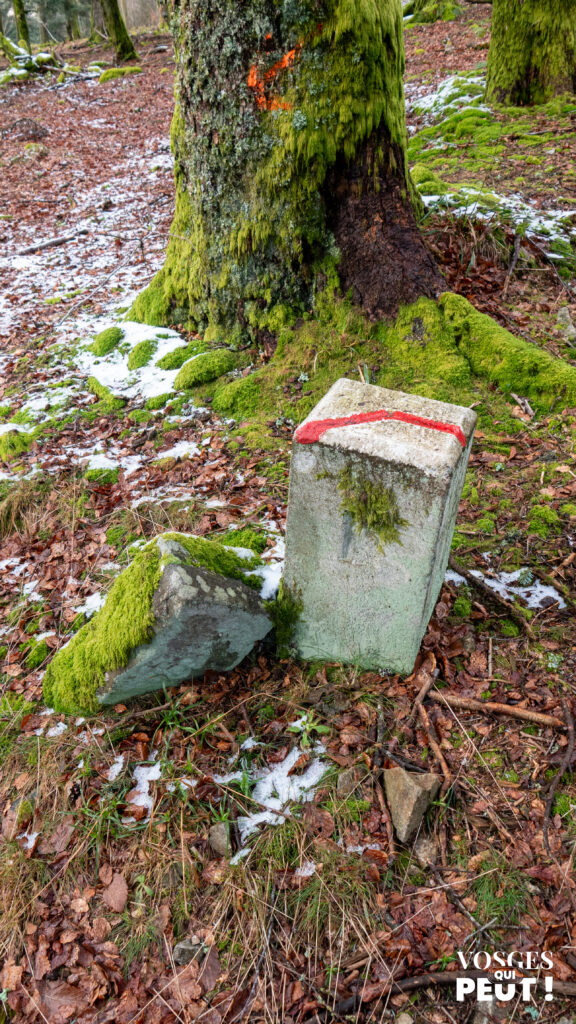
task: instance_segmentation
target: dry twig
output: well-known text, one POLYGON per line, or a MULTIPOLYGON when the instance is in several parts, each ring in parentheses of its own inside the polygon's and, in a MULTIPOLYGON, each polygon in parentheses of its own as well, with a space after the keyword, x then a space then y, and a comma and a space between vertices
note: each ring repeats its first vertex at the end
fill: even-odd
POLYGON ((557 717, 521 707, 490 701, 486 701, 450 694, 443 691, 437 691, 429 694, 429 698, 437 703, 446 705, 451 708, 475 711, 483 713, 488 712, 496 714, 503 714, 538 724, 544 727, 564 728, 565 723, 557 717))

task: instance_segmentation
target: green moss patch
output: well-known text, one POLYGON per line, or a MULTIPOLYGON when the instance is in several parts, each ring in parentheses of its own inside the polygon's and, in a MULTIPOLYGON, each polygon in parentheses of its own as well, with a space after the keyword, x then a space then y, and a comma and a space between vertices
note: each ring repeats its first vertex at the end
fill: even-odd
POLYGON ((106 672, 125 667, 132 650, 149 639, 153 630, 152 597, 160 577, 161 567, 157 545, 153 544, 137 554, 131 564, 113 583, 104 607, 72 637, 69 643, 56 654, 46 671, 43 683, 44 696, 48 705, 60 711, 71 713, 95 711, 98 706, 96 691, 103 684, 106 672))
POLYGON ((90 348, 93 353, 99 357, 104 357, 116 349, 124 337, 124 331, 118 327, 110 327, 97 334, 94 338, 90 348))
POLYGON ((526 395, 537 412, 546 412, 561 393, 564 406, 576 405, 576 368, 508 332, 492 319, 476 311, 466 299, 446 292, 437 302, 423 298, 401 311, 395 323, 372 323, 346 301, 335 301, 326 296, 318 302, 317 317, 294 329, 281 330, 273 359, 247 376, 196 387, 195 396, 200 403, 211 397, 214 410, 241 420, 241 434, 246 443, 258 446, 279 446, 270 427, 280 422, 296 424, 302 421, 338 377, 358 377, 358 365, 363 365, 371 383, 461 405, 477 403, 480 425, 491 428, 496 417, 513 433, 520 429, 511 414, 514 403, 510 392, 526 395))
POLYGON ((32 642, 26 657, 26 667, 32 670, 39 668, 46 660, 50 653, 50 650, 45 640, 38 642, 32 642))
MULTIPOLYGON (((113 582, 104 605, 72 638, 68 644, 57 653, 49 665, 44 678, 44 696, 48 705, 66 713, 93 712, 98 708, 97 690, 103 685, 106 673, 126 667, 133 649, 150 640, 154 627, 152 599, 164 565, 178 560, 172 555, 162 559, 157 544, 154 540, 136 554, 130 565, 113 582)), ((255 589, 260 589, 260 579, 248 573, 262 563, 256 554, 253 559, 242 558, 231 549, 214 541, 185 534, 167 533, 162 537, 178 542, 186 549, 188 556, 185 564, 194 565, 241 581, 255 589)))
POLYGON ((132 371, 149 364, 158 347, 158 343, 156 339, 144 340, 135 345, 128 355, 128 369, 132 371))
POLYGON ((221 538, 221 543, 227 546, 249 549, 260 555, 266 547, 267 541, 267 535, 248 527, 239 530, 230 530, 225 536, 221 538))
POLYGON ((137 409, 131 411, 128 415, 128 419, 135 423, 140 424, 148 422, 152 417, 152 413, 145 409, 137 409))
POLYGON ((199 340, 173 350, 157 361, 155 365, 162 370, 170 370, 179 369, 185 363, 194 356, 202 352, 204 348, 203 342, 199 340))
POLYGON ((111 392, 106 386, 101 384, 94 376, 87 379, 87 387, 90 392, 98 397, 99 402, 85 410, 84 414, 90 419, 117 413, 125 406, 125 400, 121 398, 113 396, 111 392))
POLYGON ((411 0, 404 9, 404 17, 411 17, 411 24, 421 24, 434 22, 439 20, 448 21, 453 20, 461 13, 462 8, 451 0, 411 0))
POLYGON ((128 75, 142 73, 142 68, 138 66, 133 65, 122 67, 110 68, 104 71, 99 78, 99 83, 102 84, 110 80, 124 77, 128 75))
POLYGON ((357 533, 366 531, 374 535, 381 551, 390 543, 401 543, 400 529, 409 524, 400 514, 395 493, 392 488, 384 488, 364 474, 360 474, 348 467, 339 474, 338 489, 342 496, 340 507, 342 512, 351 518, 357 533))
POLYGON ((84 477, 87 481, 97 483, 103 485, 110 485, 115 483, 118 481, 119 473, 119 468, 97 468, 85 470, 84 477))
POLYGON ((146 401, 146 409, 151 410, 157 410, 165 408, 163 407, 175 396, 170 392, 164 393, 158 396, 153 396, 146 401))
POLYGON ((35 434, 16 430, 10 430, 0 435, 0 461, 8 462, 27 452, 35 439, 35 434))
POLYGON ((238 354, 226 349, 219 349, 196 356, 183 365, 175 380, 175 388, 182 390, 188 389, 200 384, 211 382, 236 368, 242 361, 238 354))

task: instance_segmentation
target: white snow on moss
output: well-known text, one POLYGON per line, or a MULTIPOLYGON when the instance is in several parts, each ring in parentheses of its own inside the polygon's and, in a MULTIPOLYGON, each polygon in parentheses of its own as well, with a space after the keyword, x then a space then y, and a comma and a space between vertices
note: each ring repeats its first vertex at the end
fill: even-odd
MULTIPOLYGON (((561 610, 566 607, 566 603, 560 594, 553 586, 541 583, 534 575, 530 569, 525 568, 514 571, 486 574, 478 570, 471 570, 471 575, 480 580, 501 597, 511 602, 519 598, 529 609, 540 610, 548 605, 553 600, 561 610)), ((465 578, 453 570, 447 570, 445 579, 457 586, 466 583, 465 578)))

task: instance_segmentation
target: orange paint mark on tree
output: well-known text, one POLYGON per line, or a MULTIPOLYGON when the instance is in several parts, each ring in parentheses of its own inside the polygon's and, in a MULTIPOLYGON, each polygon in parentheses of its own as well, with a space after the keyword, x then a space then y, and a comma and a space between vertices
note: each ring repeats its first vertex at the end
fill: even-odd
MULTIPOLYGON (((273 110, 278 109, 290 110, 290 104, 276 97, 267 97, 266 88, 281 71, 293 65, 302 45, 299 43, 296 47, 285 54, 269 69, 259 76, 257 65, 253 64, 250 69, 247 80, 248 87, 254 90, 256 105, 261 109, 273 110)), ((271 35, 265 38, 270 39, 271 35)))

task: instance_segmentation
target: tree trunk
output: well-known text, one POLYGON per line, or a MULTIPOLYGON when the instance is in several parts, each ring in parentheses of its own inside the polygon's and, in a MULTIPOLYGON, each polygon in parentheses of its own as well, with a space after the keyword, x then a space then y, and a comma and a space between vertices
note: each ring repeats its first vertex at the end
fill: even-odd
POLYGON ((177 204, 165 266, 134 305, 132 315, 150 323, 183 322, 188 316, 195 325, 221 333, 255 334, 287 322, 312 309, 318 289, 339 286, 376 319, 423 295, 438 295, 444 283, 419 233, 413 208, 414 197, 406 166, 406 136, 402 77, 404 62, 401 0, 257 0, 183 0, 171 14, 178 72, 176 110, 172 128, 177 204))
POLYGON ((99 0, 91 0, 90 11, 90 29, 89 42, 93 44, 98 44, 103 39, 107 38, 102 9, 99 0))
POLYGON ((118 0, 100 0, 102 11, 107 32, 110 39, 114 44, 116 53, 116 59, 120 62, 138 58, 130 36, 127 30, 118 5, 118 0))
POLYGON ((491 39, 488 60, 486 96, 488 100, 513 105, 528 105, 542 103, 559 94, 572 93, 576 90, 576 0, 493 0, 491 39))
POLYGON ((75 4, 69 2, 64 5, 66 28, 67 39, 71 41, 80 39, 81 35, 79 21, 78 10, 75 4))
POLYGON ((26 48, 30 53, 30 39, 26 13, 23 0, 14 0, 13 5, 14 16, 16 24, 17 33, 18 37, 18 41, 24 43, 26 48))

